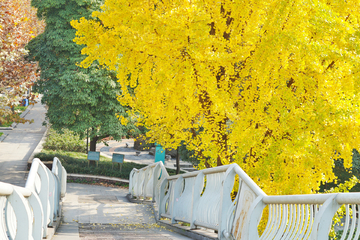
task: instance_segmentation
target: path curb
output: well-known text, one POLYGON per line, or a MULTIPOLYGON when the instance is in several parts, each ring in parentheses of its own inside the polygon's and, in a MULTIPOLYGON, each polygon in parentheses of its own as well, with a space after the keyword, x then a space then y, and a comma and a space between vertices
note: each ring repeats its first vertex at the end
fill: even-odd
POLYGON ((8 133, 4 133, 0 138, 0 142, 4 141, 5 139, 9 134, 8 133))
POLYGON ((28 160, 28 166, 30 163, 30 166, 34 157, 37 153, 40 153, 43 148, 43 145, 46 140, 46 137, 49 131, 50 127, 49 125, 48 125, 41 139, 31 155, 30 156, 28 160))
POLYGON ((90 182, 93 181, 98 182, 102 182, 111 183, 116 185, 116 183, 121 184, 129 184, 129 180, 125 179, 118 178, 114 177, 110 177, 94 175, 82 174, 69 174, 68 172, 67 176, 67 180, 85 180, 90 182))

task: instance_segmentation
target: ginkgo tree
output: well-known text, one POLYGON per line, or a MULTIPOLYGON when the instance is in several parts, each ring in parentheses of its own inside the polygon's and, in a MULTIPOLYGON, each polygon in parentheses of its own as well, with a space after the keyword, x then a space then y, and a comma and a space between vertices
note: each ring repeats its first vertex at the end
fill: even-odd
POLYGON ((263 0, 238 1, 234 0, 191 0, 187 1, 173 0, 138 0, 106 0, 101 10, 93 13, 94 19, 81 19, 71 23, 77 30, 76 43, 87 45, 81 51, 88 57, 80 64, 86 68, 95 60, 115 71, 122 88, 122 94, 119 98, 120 102, 130 106, 142 116, 142 123, 149 129, 148 136, 165 147, 176 148, 182 141, 201 158, 201 168, 237 162, 268 194, 310 193, 316 191, 321 182, 331 181, 336 178, 332 170, 335 160, 341 156, 346 167, 351 167, 352 149, 359 148, 359 55, 359 30, 360 4, 356 1, 308 0, 303 1, 263 0))

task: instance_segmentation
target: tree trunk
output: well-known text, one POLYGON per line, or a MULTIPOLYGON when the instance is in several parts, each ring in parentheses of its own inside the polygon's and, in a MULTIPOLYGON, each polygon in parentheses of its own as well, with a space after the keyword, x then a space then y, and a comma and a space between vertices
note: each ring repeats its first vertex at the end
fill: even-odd
POLYGON ((90 151, 96 151, 96 143, 99 138, 100 137, 96 136, 92 138, 91 137, 90 144, 90 151))
POLYGON ((179 174, 180 172, 180 160, 179 147, 177 147, 177 151, 176 162, 176 174, 179 174))
POLYGON ((88 130, 87 128, 86 142, 86 152, 88 155, 89 147, 89 137, 88 130))

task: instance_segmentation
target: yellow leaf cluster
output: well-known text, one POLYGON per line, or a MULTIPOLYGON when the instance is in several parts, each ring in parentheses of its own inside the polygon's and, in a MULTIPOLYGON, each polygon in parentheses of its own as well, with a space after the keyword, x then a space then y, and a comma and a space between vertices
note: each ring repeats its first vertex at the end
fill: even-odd
POLYGON ((77 29, 76 43, 85 45, 82 51, 88 57, 80 64, 85 68, 96 60, 116 72, 124 94, 118 98, 120 102, 131 107, 142 114, 143 124, 150 130, 147 136, 165 147, 176 148, 182 141, 201 158, 200 168, 236 162, 269 194, 310 193, 317 190, 319 183, 335 179, 332 169, 334 160, 342 156, 346 168, 351 166, 351 153, 353 148, 359 149, 359 51, 359 21, 360 7, 358 1, 298 0, 291 1, 277 0, 187 0, 138 0, 106 0, 102 10, 93 14, 94 20, 81 19, 70 23, 77 29))

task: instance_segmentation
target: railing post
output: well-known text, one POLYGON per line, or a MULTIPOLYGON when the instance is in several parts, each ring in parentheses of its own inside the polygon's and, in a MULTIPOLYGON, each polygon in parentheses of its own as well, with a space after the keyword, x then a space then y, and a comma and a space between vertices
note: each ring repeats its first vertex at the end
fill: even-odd
POLYGON ((335 194, 327 199, 321 207, 314 220, 313 226, 312 227, 312 231, 310 236, 310 240, 328 240, 328 233, 329 233, 332 222, 332 220, 335 214, 340 207, 341 205, 336 200, 336 196, 337 198, 338 194, 335 194))
POLYGON ((174 224, 176 223, 175 218, 175 211, 173 211, 173 210, 177 208, 177 203, 181 193, 181 187, 184 180, 184 179, 181 175, 175 182, 173 190, 173 206, 172 204, 173 209, 172 210, 171 215, 171 223, 174 224))
POLYGON ((47 199, 48 197, 49 206, 49 210, 50 212, 49 217, 50 219, 49 226, 53 226, 54 219, 54 215, 55 193, 56 195, 55 190, 56 186, 54 185, 56 184, 55 181, 54 176, 48 168, 46 168, 47 174, 48 172, 49 180, 49 193, 47 199))
POLYGON ((145 174, 144 170, 140 169, 136 177, 137 177, 136 182, 136 196, 139 200, 143 194, 144 190, 144 184, 145 174))
POLYGON ((61 197, 65 197, 67 186, 67 173, 64 167, 62 165, 61 168, 62 173, 61 186, 61 197))
POLYGON ((263 210, 266 206, 266 204, 262 201, 263 197, 263 196, 259 195, 253 202, 247 212, 244 208, 242 212, 241 212, 239 216, 242 219, 238 219, 237 224, 233 227, 237 227, 237 229, 233 229, 236 231, 235 238, 237 235, 237 239, 242 240, 258 240, 259 238, 258 229, 258 225, 261 219, 262 214, 263 210), (239 227, 238 224, 242 224, 239 227))
POLYGON ((34 192, 36 191, 32 191, 32 194, 27 198, 30 205, 32 209, 34 221, 33 224, 33 230, 32 228, 33 238, 34 240, 38 239, 42 239, 44 230, 44 223, 43 225, 44 219, 44 213, 42 205, 40 199, 36 193, 34 192))
MULTIPOLYGON (((5 214, 4 210, 6 205, 7 199, 7 197, 5 196, 0 196, 0 219, 5 219, 5 214)), ((0 239, 7 239, 6 228, 5 221, 0 221, 0 239)))
POLYGON ((151 196, 152 198, 154 184, 153 179, 154 169, 151 167, 147 167, 147 169, 145 171, 144 183, 143 192, 143 197, 145 201, 146 199, 146 198, 151 196))
POLYGON ((200 198, 204 185, 204 176, 205 176, 203 172, 200 172, 196 177, 193 191, 194 191, 193 195, 193 199, 192 204, 193 202, 192 210, 193 208, 192 214, 190 226, 190 229, 196 229, 195 223, 196 219, 196 217, 195 210, 196 210, 199 203, 200 198))
MULTIPOLYGON (((160 190, 158 208, 158 219, 161 219, 161 214, 166 213, 166 200, 167 200, 165 192, 165 186, 170 182, 165 178, 164 178, 160 185, 160 190)), ((170 190, 170 185, 169 187, 169 192, 170 190)))
POLYGON ((62 166, 59 159, 56 157, 54 157, 52 167, 52 172, 56 177, 57 178, 56 185, 56 193, 57 191, 56 199, 57 203, 56 205, 58 209, 57 210, 59 209, 60 200, 61 196, 61 190, 62 186, 63 172, 62 166))
POLYGON ((32 229, 31 212, 28 204, 25 198, 15 189, 14 189, 12 194, 7 198, 6 211, 6 221, 8 229, 10 228, 10 224, 16 224, 16 228, 15 236, 14 240, 32 240, 32 229), (10 218, 12 218, 8 215, 11 214, 8 208, 10 203, 15 214, 16 220, 13 222, 9 222, 10 218))
POLYGON ((136 171, 134 167, 130 173, 129 180, 129 193, 131 196, 132 199, 134 196, 134 190, 133 192, 135 178, 134 176, 136 173, 136 171))
POLYGON ((37 193, 41 202, 41 203, 43 210, 43 237, 44 239, 47 235, 47 226, 50 221, 50 209, 48 197, 49 197, 49 177, 46 168, 39 159, 35 158, 33 161, 32 166, 30 170, 27 182, 25 187, 37 193), (40 190, 35 188, 36 182, 35 184, 37 175, 39 176, 41 184, 41 186, 40 190), (37 171, 32 171, 33 167, 37 171), (38 166, 35 165, 38 164, 38 166))
POLYGON ((234 170, 234 166, 230 166, 232 167, 228 168, 225 174, 224 179, 222 184, 221 195, 219 219, 218 237, 220 240, 225 238, 226 239, 230 238, 231 230, 231 226, 229 226, 229 222, 233 214, 232 212, 233 212, 235 208, 234 204, 231 200, 230 195, 232 191, 234 184, 235 176, 236 174, 234 170))
MULTIPOLYGON (((153 174, 153 186, 152 197, 152 201, 155 202, 159 201, 159 198, 158 200, 156 195, 157 189, 157 187, 159 182, 162 177, 161 175, 164 173, 161 173, 160 177, 158 177, 159 173, 160 170, 161 172, 161 168, 160 164, 157 164, 154 169, 153 174)), ((162 162, 158 162, 161 163, 162 165, 162 162)))
POLYGON ((53 175, 53 179, 55 180, 54 197, 54 218, 56 218, 60 214, 59 210, 60 212, 60 190, 61 184, 60 186, 60 181, 57 175, 53 175))

